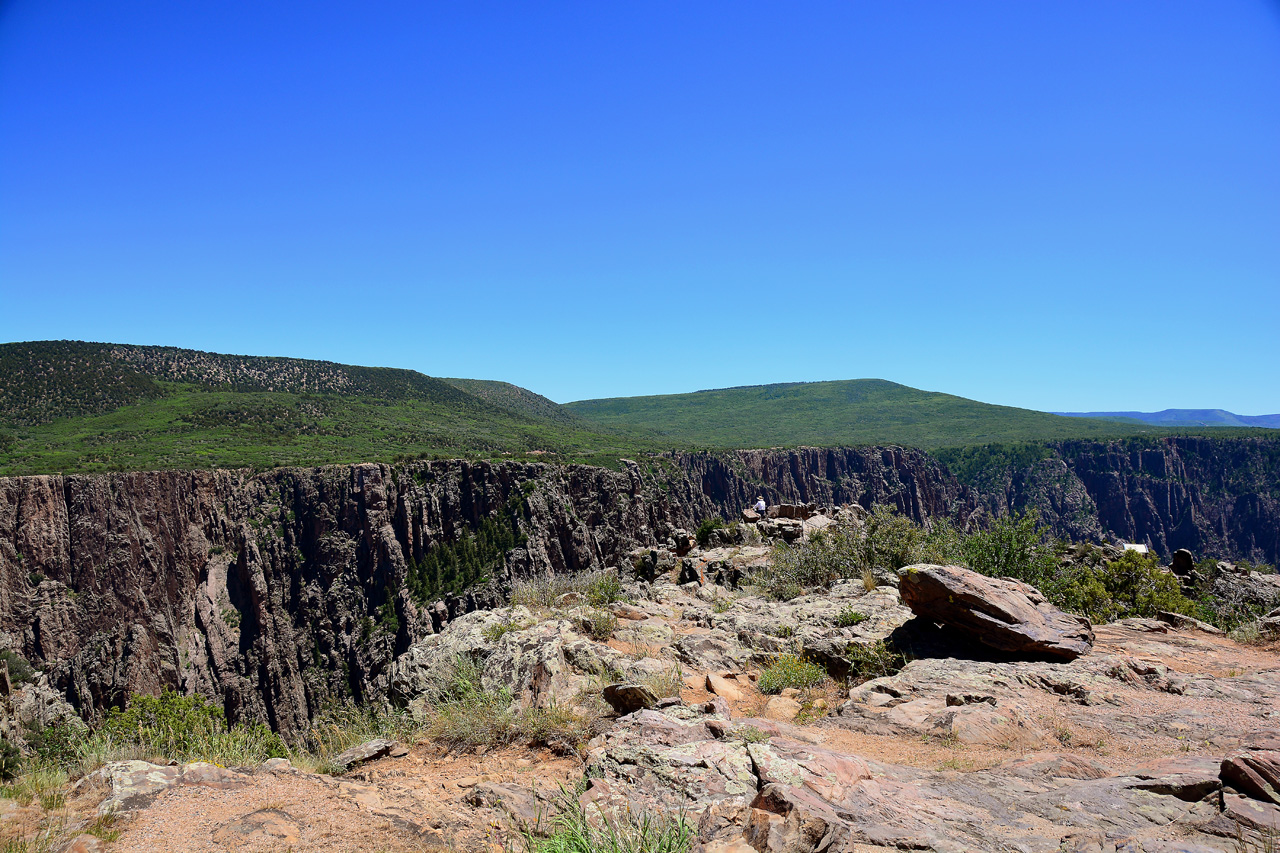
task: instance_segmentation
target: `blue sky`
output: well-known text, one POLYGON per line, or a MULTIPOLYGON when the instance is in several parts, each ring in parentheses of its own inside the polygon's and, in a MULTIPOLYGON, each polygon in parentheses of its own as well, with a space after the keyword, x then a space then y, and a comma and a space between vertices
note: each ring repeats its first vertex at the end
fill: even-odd
POLYGON ((503 378, 562 401, 783 381, 876 377, 992 402, 1057 411, 1217 406, 1252 415, 1280 410, 1280 3, 1263 0, 1051 2, 544 3, 110 2, 7 0, 0 4, 0 341, 65 338, 168 345, 414 368, 434 375, 503 378))

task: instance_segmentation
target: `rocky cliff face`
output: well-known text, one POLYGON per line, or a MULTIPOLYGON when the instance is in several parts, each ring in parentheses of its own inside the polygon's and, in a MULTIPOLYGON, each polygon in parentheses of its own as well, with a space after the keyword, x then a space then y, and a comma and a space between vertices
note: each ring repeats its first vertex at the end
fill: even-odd
POLYGON ((857 502, 868 508, 877 503, 887 504, 918 522, 934 516, 950 516, 973 502, 950 473, 932 457, 921 452, 897 447, 865 447, 861 448, 802 448, 791 451, 747 450, 721 454, 681 454, 674 459, 684 476, 688 489, 704 497, 728 517, 753 504, 758 494, 771 503, 815 503, 830 506, 857 502))
POLYGON ((123 702, 131 694, 172 686, 218 698, 232 720, 261 720, 287 734, 298 731, 324 704, 346 697, 361 700, 385 696, 388 666, 396 655, 456 614, 499 601, 511 579, 619 565, 627 551, 715 513, 732 513, 763 491, 773 500, 888 502, 917 518, 944 511, 958 486, 925 454, 896 449, 680 456, 647 473, 634 463, 621 472, 583 466, 451 461, 279 470, 257 475, 224 471, 0 478, 0 641, 49 671, 52 682, 86 715, 123 702), (454 542, 508 505, 514 495, 520 502, 520 528, 527 538, 488 584, 438 603, 414 601, 405 588, 406 573, 434 544, 454 542))
POLYGON ((1195 553, 1280 564, 1280 440, 1259 438, 1175 438, 1108 442, 1076 441, 1049 444, 1045 457, 1031 463, 987 470, 970 496, 996 513, 1033 508, 1061 535, 1074 540, 1098 540, 1112 536, 1128 541, 1147 544, 1166 557, 1183 547, 1195 553))
POLYGON ((996 512, 1035 506, 1064 535, 1095 540, 1109 533, 1170 553, 1174 548, 1275 561, 1280 552, 1280 503, 1276 476, 1280 442, 1179 439, 1155 445, 1063 443, 1029 467, 996 472, 986 495, 961 485, 932 456, 900 448, 816 449, 678 455, 626 466, 621 472, 583 466, 453 461, 278 470, 256 475, 224 471, 0 478, 0 641, 47 670, 51 682, 86 716, 140 693, 172 686, 218 698, 232 720, 263 720, 286 734, 297 732, 324 705, 343 698, 372 699, 388 695, 388 667, 398 654, 460 613, 500 601, 512 579, 620 565, 628 551, 716 513, 730 518, 762 493, 770 502, 889 503, 916 520, 945 515, 964 522, 980 506, 996 512), (527 538, 486 584, 439 602, 416 602, 405 587, 406 574, 436 544, 454 542, 508 505, 518 498, 520 528, 527 538))

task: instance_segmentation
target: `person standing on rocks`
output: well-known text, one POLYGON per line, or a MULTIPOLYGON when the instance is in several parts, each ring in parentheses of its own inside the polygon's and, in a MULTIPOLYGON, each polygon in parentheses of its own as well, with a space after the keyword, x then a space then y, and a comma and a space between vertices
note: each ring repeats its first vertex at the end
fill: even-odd
POLYGON ((766 502, 762 496, 758 496, 753 509, 758 513, 764 514, 767 509, 766 502))

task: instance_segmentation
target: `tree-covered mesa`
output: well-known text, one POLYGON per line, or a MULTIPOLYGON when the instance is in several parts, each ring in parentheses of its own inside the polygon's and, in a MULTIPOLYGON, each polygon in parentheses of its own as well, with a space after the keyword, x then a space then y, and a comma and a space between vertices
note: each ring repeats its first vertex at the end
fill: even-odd
POLYGON ((1101 549, 1090 545, 1072 545, 1049 537, 1035 512, 992 519, 987 527, 963 534, 944 519, 921 526, 883 506, 876 506, 864 522, 842 520, 798 543, 776 545, 769 566, 758 573, 755 581, 773 598, 786 601, 813 587, 825 587, 841 579, 860 578, 874 585, 876 570, 896 570, 915 563, 962 565, 987 576, 1013 578, 1036 587, 1056 606, 1098 622, 1169 612, 1191 615, 1230 630, 1256 615, 1215 599, 1205 587, 1186 592, 1177 577, 1161 568, 1157 556, 1130 550, 1108 560, 1101 549))

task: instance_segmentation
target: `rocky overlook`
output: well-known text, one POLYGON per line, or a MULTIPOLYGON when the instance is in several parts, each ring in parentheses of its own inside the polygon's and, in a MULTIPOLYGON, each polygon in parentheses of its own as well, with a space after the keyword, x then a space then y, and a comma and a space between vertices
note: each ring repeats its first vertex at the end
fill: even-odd
MULTIPOLYGON (((503 607, 464 614, 406 650, 390 668, 391 680, 405 697, 427 697, 440 672, 468 660, 479 666, 480 685, 521 709, 616 706, 599 717, 582 753, 522 746, 450 748, 449 743, 373 740, 345 753, 343 777, 307 772, 278 757, 255 767, 225 768, 203 763, 164 766, 136 760, 110 763, 76 783, 68 798, 71 825, 85 827, 93 815, 113 814, 121 831, 113 849, 166 852, 179 831, 186 850, 257 849, 407 851, 429 848, 503 851, 525 832, 536 838, 555 827, 554 815, 580 812, 599 822, 643 815, 681 821, 690 853, 867 853, 906 849, 956 853, 973 850, 1031 853, 1236 853, 1280 830, 1280 807, 1274 801, 1280 675, 1274 648, 1242 646, 1209 626, 1139 618, 1093 627, 1078 657, 1068 661, 981 650, 960 632, 949 638, 945 655, 917 646, 918 656, 883 673, 863 672, 852 690, 826 679, 809 687, 779 689, 766 684, 780 654, 857 656, 891 635, 928 635, 934 612, 900 595, 894 575, 879 583, 847 582, 781 604, 698 579, 680 585, 672 571, 650 582, 630 583, 605 610, 616 621, 606 635, 590 629, 593 609, 569 594, 549 608, 503 607)), ((746 565, 768 551, 759 545, 690 552, 696 567, 726 561, 746 565)), ((910 566, 902 577, 942 567, 910 566)))
POLYGON ((762 493, 770 502, 888 504, 915 520, 945 516, 964 522, 985 505, 1038 506, 1050 524, 1069 533, 1109 530, 1165 548, 1221 543, 1223 551, 1274 559, 1277 547, 1277 500, 1247 473, 1263 471, 1274 445, 1248 441, 1186 445, 1180 440, 1161 448, 1130 451, 1107 445, 1070 446, 1071 461, 1044 460, 1035 471, 1010 478, 1007 491, 980 496, 925 453, 897 448, 679 454, 614 471, 586 466, 448 461, 248 472, 208 471, 0 478, 0 633, 5 645, 47 670, 52 684, 88 716, 131 695, 171 686, 217 698, 233 720, 260 720, 285 733, 297 730, 333 698, 373 699, 388 694, 387 668, 397 655, 461 613, 500 602, 515 579, 620 566, 628 552, 716 514, 733 517, 762 493), (514 500, 520 503, 518 524, 524 539, 473 589, 414 595, 405 579, 435 546, 459 541, 514 500), (1232 461, 1235 479, 1207 473, 1224 460, 1232 461), (1091 506, 1099 507, 1088 525, 1072 527, 1091 506), (1059 481, 1036 472, 1052 469, 1059 481))
POLYGON ((387 695, 387 667, 397 654, 462 612, 499 602, 513 579, 618 566, 635 546, 655 541, 767 489, 771 498, 812 493, 815 463, 842 464, 839 481, 822 486, 836 499, 897 505, 918 519, 945 510, 957 486, 942 484, 938 465, 922 453, 891 449, 822 454, 744 454, 748 467, 738 472, 709 458, 682 460, 690 468, 644 474, 634 463, 621 472, 583 466, 452 461, 279 470, 261 474, 214 471, 8 478, 0 480, 0 629, 6 645, 47 669, 52 683, 86 715, 122 701, 130 694, 172 686, 218 698, 232 719, 260 720, 285 733, 300 729, 321 706, 335 698, 372 699, 387 695), (414 599, 405 578, 436 544, 457 542, 516 498, 521 504, 519 524, 526 541, 510 551, 489 580, 461 593, 414 599))

